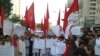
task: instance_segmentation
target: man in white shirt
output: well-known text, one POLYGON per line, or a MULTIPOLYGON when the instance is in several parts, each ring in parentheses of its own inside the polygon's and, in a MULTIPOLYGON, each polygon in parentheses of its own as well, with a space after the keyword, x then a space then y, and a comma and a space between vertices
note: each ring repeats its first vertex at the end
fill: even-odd
POLYGON ((95 41, 95 48, 94 46, 95 52, 95 56, 100 56, 100 35, 96 36, 98 37, 95 41))
POLYGON ((12 46, 10 40, 11 42, 10 36, 6 35, 7 36, 4 36, 1 42, 0 47, 0 56, 14 56, 14 47, 12 46))
POLYGON ((66 44, 64 42, 64 36, 62 35, 57 39, 59 40, 55 42, 51 48, 51 56, 63 56, 64 53, 66 48, 66 44))
POLYGON ((11 42, 11 37, 7 35, 4 37, 6 38, 6 42, 7 52, 7 56, 14 56, 14 47, 11 42), (9 51, 10 49, 10 53, 9 51))
POLYGON ((26 56, 26 52, 25 45, 24 36, 21 36, 21 38, 18 43, 19 43, 19 48, 20 56, 26 56))

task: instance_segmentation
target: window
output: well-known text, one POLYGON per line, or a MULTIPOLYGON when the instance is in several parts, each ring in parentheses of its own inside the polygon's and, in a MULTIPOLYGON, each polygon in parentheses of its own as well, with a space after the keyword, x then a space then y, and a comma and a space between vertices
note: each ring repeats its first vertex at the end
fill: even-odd
POLYGON ((87 23, 90 24, 94 24, 95 22, 95 20, 87 20, 87 23))
POLYGON ((95 15, 95 12, 90 12, 91 15, 95 15))
POLYGON ((96 10, 96 8, 94 7, 90 7, 90 10, 96 10))
POLYGON ((97 1, 95 0, 89 0, 92 1, 97 1))
POLYGON ((95 15, 93 16, 89 16, 90 19, 95 19, 95 15))
POLYGON ((96 6, 96 3, 91 3, 90 6, 96 6))

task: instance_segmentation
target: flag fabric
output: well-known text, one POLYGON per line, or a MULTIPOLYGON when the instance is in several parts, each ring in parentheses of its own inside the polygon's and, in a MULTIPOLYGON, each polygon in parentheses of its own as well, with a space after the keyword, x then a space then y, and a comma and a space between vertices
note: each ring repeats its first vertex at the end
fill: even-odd
POLYGON ((2 26, 3 28, 3 24, 5 17, 6 19, 5 14, 4 8, 5 7, 1 6, 0 12, 1 20, 0 18, 2 26))
POLYGON ((59 11, 58 20, 57 21, 57 25, 60 25, 60 9, 59 11))
POLYGON ((28 11, 28 13, 29 25, 32 30, 34 31, 35 29, 35 16, 34 12, 35 14, 34 8, 34 4, 33 2, 28 11))
POLYGON ((49 26, 48 24, 50 23, 48 21, 49 19, 44 18, 44 30, 43 28, 45 34, 48 30, 49 26))
MULTIPOLYGON (((68 24, 68 18, 72 12, 78 11, 79 10, 78 1, 79 0, 74 0, 69 10, 67 11, 69 12, 65 11, 63 22, 64 21, 63 26, 63 30, 65 33, 66 29, 66 28, 68 24)), ((65 9, 66 11, 66 7, 65 5, 65 9)))
POLYGON ((68 25, 68 20, 67 16, 68 18, 67 11, 67 7, 65 5, 65 9, 63 22, 63 32, 65 33, 67 25, 68 25))
POLYGON ((46 29, 47 30, 46 28, 47 26, 46 22, 47 24, 46 19, 45 15, 44 14, 44 18, 43 27, 43 32, 46 33, 46 29))
POLYGON ((46 16, 44 16, 44 33, 46 33, 49 29, 49 14, 48 3, 47 6, 46 16))
POLYGON ((31 21, 28 16, 28 10, 26 6, 25 17, 24 15, 25 21, 28 25, 30 30, 29 30, 31 33, 31 26, 30 28, 31 24, 31 21))
POLYGON ((44 27, 43 20, 41 20, 41 31, 43 31, 44 27))
POLYGON ((48 5, 47 3, 47 8, 46 15, 46 19, 49 19, 49 12, 48 5))
POLYGON ((24 17, 27 24, 29 25, 29 23, 28 12, 27 8, 26 6, 25 16, 24 17))
POLYGON ((70 15, 73 11, 74 12, 79 10, 78 0, 74 0, 71 6, 70 7, 69 11, 68 11, 70 15))

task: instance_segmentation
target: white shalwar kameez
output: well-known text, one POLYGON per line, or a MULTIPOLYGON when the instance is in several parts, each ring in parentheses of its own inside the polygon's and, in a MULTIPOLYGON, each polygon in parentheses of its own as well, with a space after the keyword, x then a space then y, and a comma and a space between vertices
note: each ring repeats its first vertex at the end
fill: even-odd
POLYGON ((62 56, 64 53, 66 48, 66 44, 62 41, 58 41, 56 42, 55 42, 53 46, 51 48, 51 53, 50 51, 51 55, 52 56, 62 56))
POLYGON ((25 46, 25 42, 21 40, 19 40, 19 51, 23 54, 20 56, 26 56, 26 51, 25 46))
POLYGON ((11 42, 7 42, 3 45, 0 45, 0 56, 14 56, 14 47, 9 43, 11 42))
POLYGON ((100 56, 100 38, 98 38, 97 40, 96 38, 95 50, 95 55, 99 55, 100 56))

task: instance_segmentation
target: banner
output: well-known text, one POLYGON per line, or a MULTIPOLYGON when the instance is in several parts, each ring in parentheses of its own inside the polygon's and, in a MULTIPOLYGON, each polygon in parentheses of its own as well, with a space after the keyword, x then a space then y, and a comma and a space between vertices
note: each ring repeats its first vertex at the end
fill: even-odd
POLYGON ((81 33, 81 27, 77 26, 78 27, 73 27, 71 30, 72 34, 75 35, 80 35, 81 33))
POLYGON ((51 29, 54 35, 55 34, 57 36, 61 36, 59 35, 63 34, 61 30, 61 27, 58 25, 51 28, 51 29))
POLYGON ((12 22, 8 20, 4 20, 3 33, 5 35, 10 35, 11 37, 13 30, 13 23, 12 22))
POLYGON ((17 34, 19 37, 23 35, 25 32, 25 27, 24 27, 19 24, 15 25, 17 24, 14 25, 14 30, 13 34, 17 34))

